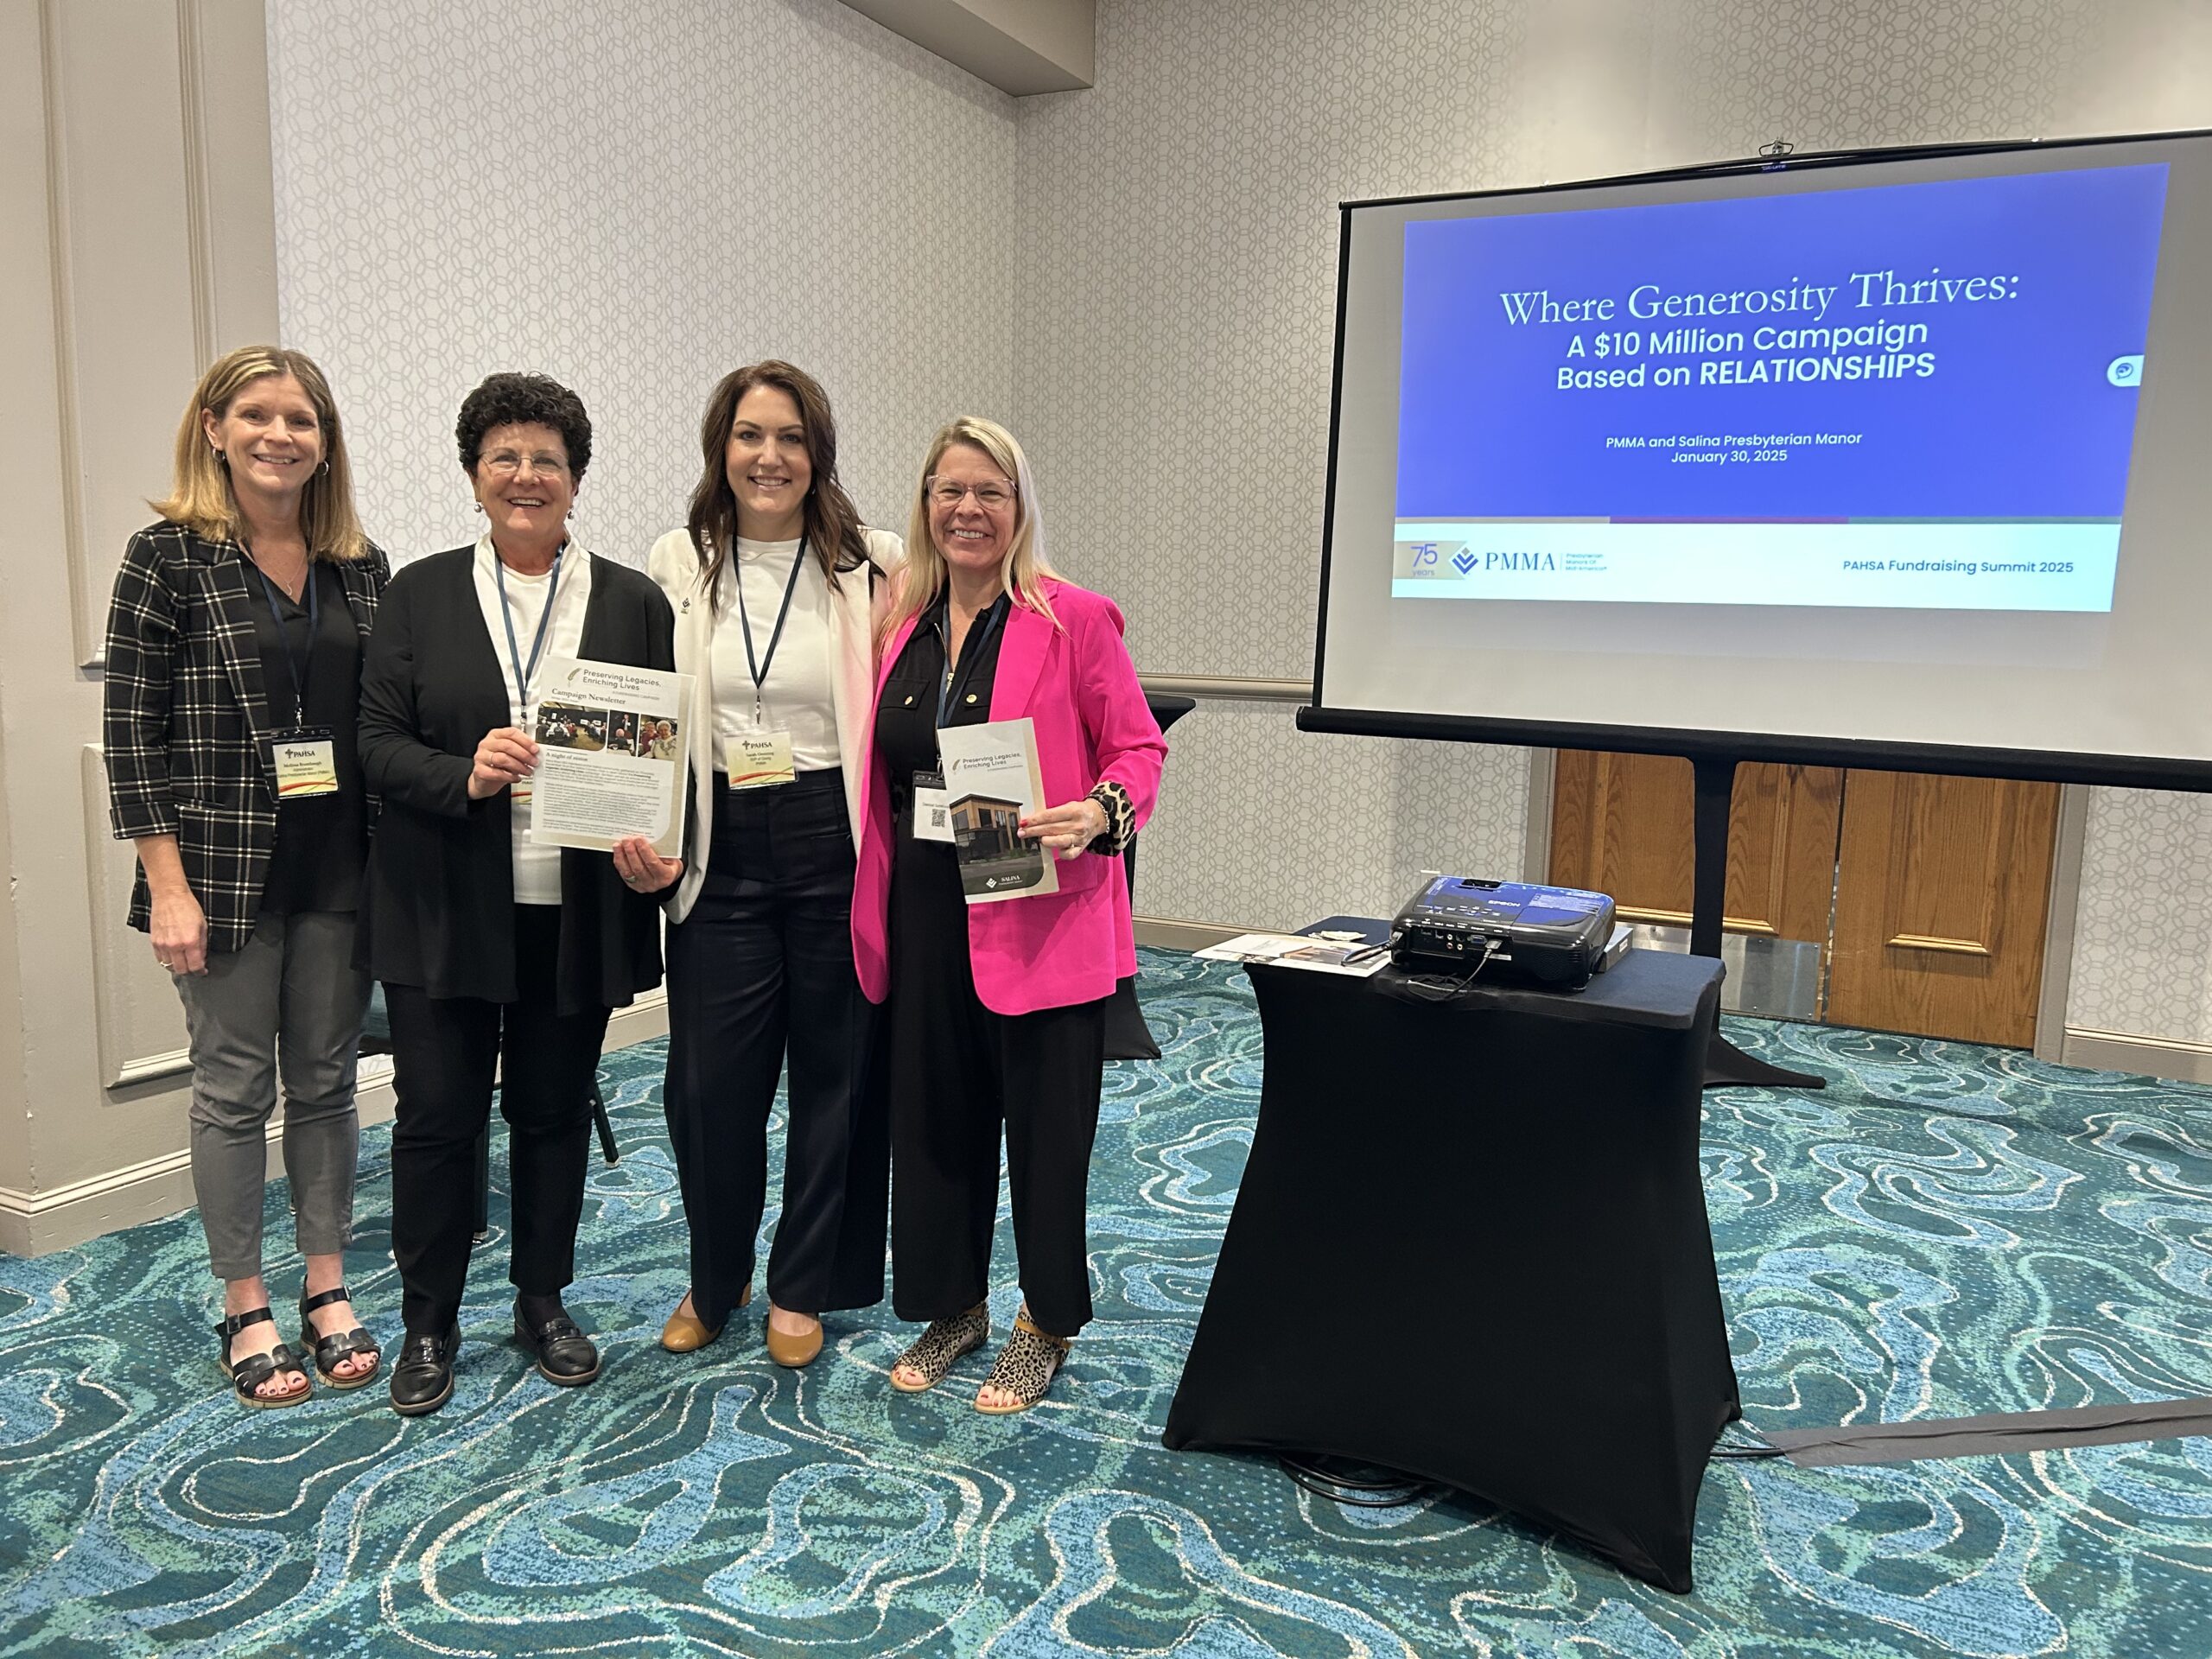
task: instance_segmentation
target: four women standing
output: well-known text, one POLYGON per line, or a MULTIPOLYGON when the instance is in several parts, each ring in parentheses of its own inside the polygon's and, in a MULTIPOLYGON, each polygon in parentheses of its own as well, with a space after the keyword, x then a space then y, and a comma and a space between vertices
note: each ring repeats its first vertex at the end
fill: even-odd
POLYGON ((339 423, 321 372, 297 353, 247 347, 210 370, 187 414, 163 522, 133 538, 117 588, 108 642, 107 745, 114 823, 141 855, 132 916, 179 982, 192 1036, 194 1171, 214 1271, 226 1281, 222 1363, 242 1401, 274 1406, 307 1396, 306 1369, 276 1338, 259 1269, 261 1145, 280 1064, 305 1282, 302 1333, 326 1382, 357 1387, 380 1363, 342 1285, 354 1165, 353 1055, 371 972, 385 983, 396 1064, 392 1231, 407 1337, 390 1389, 402 1414, 435 1412, 451 1395, 476 1164, 496 1073, 511 1137, 516 1335, 556 1384, 591 1382, 599 1355, 563 1307, 581 1211, 594 1071, 610 1011, 661 978, 658 893, 666 895, 671 1032, 665 1103, 691 1235, 690 1287, 661 1333, 673 1352, 711 1344, 751 1293, 771 1104, 787 1060, 790 1103, 783 1210, 767 1268, 771 1357, 804 1366, 822 1346, 821 1312, 880 1300, 888 1139, 898 1151, 893 1262, 899 1313, 930 1324, 892 1374, 900 1389, 927 1389, 988 1334, 985 1298, 1003 1123, 1025 1306, 977 1405, 997 1413, 1034 1406, 1090 1313, 1084 1190, 1100 1094, 1104 1001, 1135 963, 1121 851, 1151 809, 1165 753, 1108 601, 1051 575, 1027 462, 1004 428, 963 418, 934 441, 912 510, 909 563, 896 537, 863 529, 836 474, 836 428, 822 388, 791 364, 766 361, 728 375, 709 398, 689 524, 653 547, 651 580, 584 550, 567 524, 590 456, 591 425, 575 394, 542 376, 494 374, 463 404, 456 438, 486 533, 392 579, 354 521, 339 423), (683 859, 632 837, 608 855, 536 845, 530 834, 536 696, 550 658, 582 658, 694 676, 687 731, 653 730, 656 759, 687 749, 692 786, 683 859), (1020 829, 1065 865, 1056 893, 969 908, 951 846, 914 834, 916 791, 940 788, 938 733, 949 724, 1031 720, 1048 805, 1020 829), (868 1082, 880 1025, 889 1088, 868 1082))

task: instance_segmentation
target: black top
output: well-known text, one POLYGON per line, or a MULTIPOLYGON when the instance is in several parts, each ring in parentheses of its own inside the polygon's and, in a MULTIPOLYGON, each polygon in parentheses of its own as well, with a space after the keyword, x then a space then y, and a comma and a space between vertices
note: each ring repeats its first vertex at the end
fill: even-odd
MULTIPOLYGON (((270 727, 245 565, 234 542, 207 539, 174 522, 162 521, 131 537, 118 575, 108 620, 104 684, 104 751, 113 831, 118 836, 175 836, 186 878, 206 913, 211 950, 235 951, 251 937, 263 897, 278 809, 266 738, 270 727)), ((358 635, 368 638, 389 571, 385 555, 372 545, 364 556, 334 566, 358 635)), ((149 924, 150 898, 142 865, 134 881, 128 924, 143 931, 149 924)))
MULTIPOLYGON (((878 705, 876 741, 888 772, 895 810, 909 810, 914 772, 938 770, 940 764, 935 732, 946 660, 947 601, 942 595, 935 607, 920 618, 886 679, 878 705)), ((971 623, 944 706, 946 725, 968 725, 988 722, 1007 602, 998 601, 996 621, 987 626, 989 611, 971 623)))
MULTIPOLYGON (((474 545, 433 555, 407 566, 387 588, 364 670, 359 743, 364 778, 383 797, 358 932, 358 953, 379 981, 424 988, 431 996, 511 1002, 517 999, 510 795, 505 790, 479 802, 466 792, 474 751, 486 732, 511 724, 507 684, 476 593, 474 545)), ((656 897, 629 891, 605 852, 563 849, 557 995, 560 1013, 622 1006, 661 979, 660 909, 656 897)), ((659 588, 641 573, 594 555, 579 656, 582 658, 673 671, 673 614, 659 588)))
POLYGON ((297 603, 251 568, 245 579, 272 731, 280 734, 295 726, 327 728, 334 742, 338 792, 282 803, 260 908, 281 916, 311 912, 353 912, 358 906, 366 851, 367 815, 356 744, 362 644, 336 570, 318 560, 308 566, 308 581, 316 586, 313 637, 306 588, 297 603), (308 693, 304 712, 298 708, 296 671, 308 693))

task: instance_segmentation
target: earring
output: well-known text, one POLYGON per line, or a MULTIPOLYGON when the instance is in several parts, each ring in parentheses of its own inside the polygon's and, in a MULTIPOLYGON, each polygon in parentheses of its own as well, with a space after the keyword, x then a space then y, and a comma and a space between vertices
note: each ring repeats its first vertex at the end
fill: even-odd
POLYGON ((327 458, 320 466, 317 470, 317 476, 327 476, 331 470, 331 464, 327 458))
POLYGON ((480 499, 474 504, 474 510, 480 516, 486 512, 480 499))

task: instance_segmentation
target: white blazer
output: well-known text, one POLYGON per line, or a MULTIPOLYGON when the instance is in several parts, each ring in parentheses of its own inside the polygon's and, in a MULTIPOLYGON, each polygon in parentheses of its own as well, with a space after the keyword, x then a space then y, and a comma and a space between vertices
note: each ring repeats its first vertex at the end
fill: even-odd
MULTIPOLYGON (((677 671, 694 677, 686 744, 692 799, 683 873, 663 901, 670 919, 680 923, 689 915, 704 880, 712 840, 715 702, 712 667, 713 605, 689 531, 679 529, 660 537, 649 553, 648 573, 666 595, 674 612, 677 671)), ((856 850, 865 823, 862 797, 875 683, 870 569, 861 567, 835 575, 830 617, 833 713, 842 755, 843 787, 856 850)), ((870 557, 886 575, 904 559, 903 541, 893 533, 872 529, 862 531, 870 557)))

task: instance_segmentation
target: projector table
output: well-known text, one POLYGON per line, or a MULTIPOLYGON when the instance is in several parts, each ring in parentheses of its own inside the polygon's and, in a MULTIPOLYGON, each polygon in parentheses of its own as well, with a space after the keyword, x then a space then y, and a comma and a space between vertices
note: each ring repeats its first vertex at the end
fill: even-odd
POLYGON ((1575 995, 1478 985, 1433 1001, 1393 967, 1365 979, 1255 963, 1249 968, 1263 1027, 1265 1075, 1251 1152, 1163 1439, 1170 1448, 1244 1448, 1345 1456, 1441 1482, 1577 1539, 1634 1575, 1677 1592, 1691 1589, 1691 1538, 1700 1478, 1717 1434, 1740 1414, 1702 1190, 1699 1148, 1701 1080, 1723 969, 1711 959, 1637 950, 1575 995))

